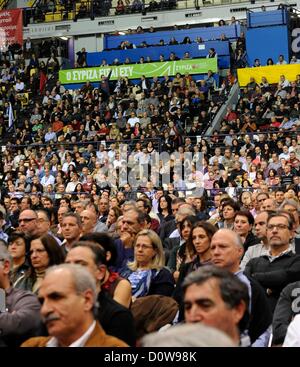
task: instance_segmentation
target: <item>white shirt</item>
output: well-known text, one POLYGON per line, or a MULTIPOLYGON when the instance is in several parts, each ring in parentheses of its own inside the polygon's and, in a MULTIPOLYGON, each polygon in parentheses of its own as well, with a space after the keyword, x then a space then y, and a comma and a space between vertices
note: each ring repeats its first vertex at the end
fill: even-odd
POLYGON ((48 184, 54 185, 55 181, 55 177, 53 175, 49 175, 47 178, 47 176, 43 176, 43 178, 41 180, 41 184, 44 186, 50 185, 48 184))
POLYGON ((75 182, 71 181, 67 184, 65 191, 66 191, 66 193, 74 192, 75 189, 78 183, 81 183, 78 181, 75 182))
POLYGON ((130 117, 127 122, 129 123, 131 127, 134 127, 136 123, 138 123, 140 121, 138 117, 134 116, 136 117, 130 117))
POLYGON ((296 315, 293 320, 289 325, 287 331, 287 332, 283 345, 283 347, 300 347, 300 315, 296 315))
MULTIPOLYGON (((85 344, 91 335, 94 330, 96 325, 96 321, 93 321, 93 322, 86 332, 78 339, 69 345, 69 347, 84 347, 85 344)), ((59 347, 59 343, 57 339, 58 338, 53 337, 47 342, 46 347, 59 347)))

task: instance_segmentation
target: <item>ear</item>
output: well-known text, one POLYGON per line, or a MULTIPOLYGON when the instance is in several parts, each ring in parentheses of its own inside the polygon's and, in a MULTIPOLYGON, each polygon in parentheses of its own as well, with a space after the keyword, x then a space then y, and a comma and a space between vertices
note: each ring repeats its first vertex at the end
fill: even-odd
POLYGON ((246 305, 244 301, 242 300, 239 305, 236 306, 233 310, 233 318, 235 322, 236 325, 238 325, 240 321, 243 317, 246 310, 246 305))
POLYGON ((243 257, 244 253, 244 248, 240 246, 238 246, 238 251, 240 259, 243 257))
POLYGON ((87 289, 83 294, 84 300, 84 310, 87 311, 87 312, 92 310, 94 306, 95 297, 93 291, 91 289, 87 289))

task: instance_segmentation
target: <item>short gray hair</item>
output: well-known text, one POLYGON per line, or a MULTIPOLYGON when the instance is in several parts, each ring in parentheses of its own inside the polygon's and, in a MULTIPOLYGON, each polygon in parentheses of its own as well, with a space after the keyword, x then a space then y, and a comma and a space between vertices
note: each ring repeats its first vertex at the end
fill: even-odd
POLYGON ((182 285, 183 292, 185 293, 188 287, 195 284, 200 285, 212 279, 216 279, 219 285, 221 297, 229 309, 231 309, 235 307, 241 303, 243 300, 248 308, 249 302, 249 298, 248 289, 245 283, 244 283, 235 275, 224 269, 220 268, 210 265, 205 265, 187 275, 182 285))
POLYGON ((67 270, 71 274, 75 289, 78 294, 82 293, 89 289, 91 289, 93 293, 94 299, 94 305, 96 302, 96 297, 97 293, 96 286, 96 281, 90 273, 88 269, 87 269, 81 265, 64 263, 65 264, 56 265, 51 267, 46 270, 46 276, 58 270, 67 270))

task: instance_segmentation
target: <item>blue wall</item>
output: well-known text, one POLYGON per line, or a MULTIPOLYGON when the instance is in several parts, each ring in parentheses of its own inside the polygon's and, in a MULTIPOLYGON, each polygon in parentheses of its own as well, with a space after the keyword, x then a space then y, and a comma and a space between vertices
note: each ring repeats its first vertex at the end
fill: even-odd
POLYGON ((288 17, 289 19, 288 13, 285 8, 280 10, 273 10, 261 12, 248 12, 247 17, 247 24, 248 28, 264 26, 276 25, 280 25, 287 24, 288 22, 288 17))
POLYGON ((178 42, 182 42, 185 37, 188 35, 193 42, 198 37, 202 37, 203 40, 214 40, 219 39, 221 34, 225 34, 227 38, 235 39, 239 37, 241 30, 240 24, 235 25, 218 27, 211 27, 195 28, 184 30, 171 31, 173 30, 150 33, 148 32, 141 34, 137 34, 118 36, 114 36, 110 35, 104 37, 104 49, 118 48, 123 41, 128 41, 135 44, 137 46, 145 40, 148 44, 156 45, 162 39, 167 43, 169 42, 171 37, 175 37, 178 42))
POLYGON ((142 55, 145 59, 149 55, 151 59, 153 61, 159 60, 159 55, 163 54, 166 61, 167 61, 171 52, 175 52, 178 57, 182 58, 185 52, 189 52, 192 59, 193 58, 198 58, 205 57, 208 53, 209 48, 215 48, 218 56, 218 64, 219 68, 227 68, 230 66, 229 41, 209 41, 202 44, 198 44, 194 43, 185 45, 163 46, 152 47, 123 50, 116 50, 88 53, 87 60, 89 66, 100 66, 102 59, 106 59, 108 64, 111 64, 115 58, 119 59, 120 63, 123 63, 128 56, 131 59, 132 63, 138 62, 142 55))
POLYGON ((249 65, 252 66, 256 58, 260 59, 261 64, 266 65, 267 58, 272 58, 275 64, 278 60, 278 55, 283 54, 286 61, 289 62, 289 49, 290 47, 288 26, 271 26, 269 27, 251 28, 247 30, 246 37, 246 46, 249 65))

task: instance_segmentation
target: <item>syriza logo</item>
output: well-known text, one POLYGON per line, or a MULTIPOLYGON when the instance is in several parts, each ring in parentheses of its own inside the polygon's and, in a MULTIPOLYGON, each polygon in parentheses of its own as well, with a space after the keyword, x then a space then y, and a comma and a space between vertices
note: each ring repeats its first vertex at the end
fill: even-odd
POLYGON ((294 28, 291 33, 292 40, 291 45, 292 52, 296 54, 300 52, 300 28, 294 28))
POLYGON ((291 293, 291 295, 293 299, 292 305, 291 306, 293 313, 298 314, 300 311, 300 288, 294 288, 291 293))

